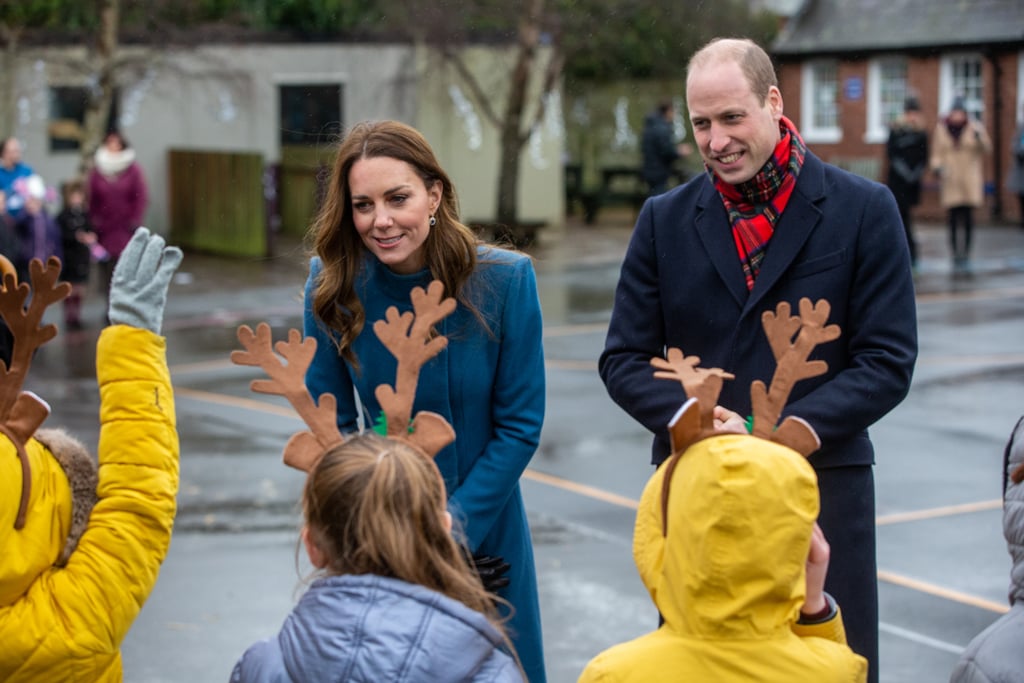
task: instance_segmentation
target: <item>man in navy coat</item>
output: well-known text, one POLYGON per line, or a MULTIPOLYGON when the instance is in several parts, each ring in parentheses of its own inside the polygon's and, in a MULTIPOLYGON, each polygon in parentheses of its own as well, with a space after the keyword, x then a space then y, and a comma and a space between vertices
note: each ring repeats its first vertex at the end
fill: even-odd
POLYGON ((690 120, 707 172, 663 195, 649 199, 641 210, 623 263, 605 348, 598 367, 611 398, 654 434, 652 460, 657 466, 669 455, 668 422, 686 398, 680 383, 655 379, 649 360, 673 346, 700 358, 701 367, 719 367, 735 374, 719 395, 724 415, 751 415, 750 384, 756 378, 770 384, 776 363, 762 326, 761 313, 787 301, 795 313, 802 296, 831 303, 829 321, 842 327, 841 338, 817 347, 811 357, 828 363, 828 373, 796 383, 783 415, 795 414, 810 422, 823 444, 809 459, 818 474, 822 506, 819 522, 833 550, 826 589, 842 607, 849 644, 872 663, 869 681, 878 681, 878 617, 874 514, 873 450, 867 428, 896 406, 907 394, 917 353, 916 311, 909 253, 896 203, 887 188, 824 163, 807 149, 794 125, 783 114, 783 101, 769 56, 749 40, 716 39, 697 52, 687 67, 687 97, 690 120))

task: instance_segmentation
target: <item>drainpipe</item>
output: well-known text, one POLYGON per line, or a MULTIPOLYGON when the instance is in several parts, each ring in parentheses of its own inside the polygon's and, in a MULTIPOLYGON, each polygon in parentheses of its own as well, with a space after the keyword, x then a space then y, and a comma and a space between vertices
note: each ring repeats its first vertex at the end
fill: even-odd
POLYGON ((999 55, 994 51, 987 51, 987 56, 993 68, 993 91, 994 89, 992 139, 993 149, 994 189, 991 216, 994 221, 1000 221, 1003 217, 1002 193, 1003 187, 1003 166, 1002 162, 1003 150, 1003 137, 1002 114, 1004 104, 1001 85, 1003 78, 1003 72, 999 59, 999 55))

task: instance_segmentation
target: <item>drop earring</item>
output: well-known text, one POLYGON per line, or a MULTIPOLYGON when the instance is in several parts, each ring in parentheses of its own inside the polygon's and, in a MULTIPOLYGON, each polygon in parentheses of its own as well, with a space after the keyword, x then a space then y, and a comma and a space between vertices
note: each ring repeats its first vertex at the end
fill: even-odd
POLYGON ((435 226, 437 221, 436 220, 435 216, 431 215, 429 219, 429 224, 430 228, 435 226))

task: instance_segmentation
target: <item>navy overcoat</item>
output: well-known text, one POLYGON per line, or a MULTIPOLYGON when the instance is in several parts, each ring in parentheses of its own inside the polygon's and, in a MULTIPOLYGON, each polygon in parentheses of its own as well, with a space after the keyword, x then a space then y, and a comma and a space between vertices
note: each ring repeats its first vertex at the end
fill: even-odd
POLYGON ((817 346, 810 358, 827 361, 828 373, 796 383, 784 412, 805 418, 819 434, 823 447, 809 459, 818 473, 822 502, 820 522, 833 548, 827 588, 842 605, 851 646, 877 664, 877 594, 874 532, 873 451, 867 429, 906 397, 917 353, 916 307, 908 245, 894 198, 886 187, 829 165, 808 152, 789 202, 778 221, 753 289, 748 292, 724 205, 707 174, 647 201, 640 212, 621 270, 605 347, 598 368, 612 399, 654 434, 652 461, 657 465, 669 455, 667 424, 686 398, 680 383, 654 378, 650 359, 672 346, 699 357, 701 367, 720 367, 737 377, 726 382, 718 403, 745 416, 751 413, 750 383, 758 378, 768 384, 777 365, 762 327, 761 315, 785 300, 796 315, 800 298, 825 299, 832 305, 829 321, 842 327, 840 339, 817 346))

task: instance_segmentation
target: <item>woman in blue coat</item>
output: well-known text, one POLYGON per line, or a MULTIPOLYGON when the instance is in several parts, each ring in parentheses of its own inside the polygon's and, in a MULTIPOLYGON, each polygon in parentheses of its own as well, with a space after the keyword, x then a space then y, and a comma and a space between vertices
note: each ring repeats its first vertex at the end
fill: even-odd
POLYGON ((447 348, 421 368, 413 411, 433 411, 453 425, 457 439, 435 458, 449 492, 448 507, 468 549, 480 567, 506 562, 510 567, 497 593, 514 608, 507 627, 530 683, 545 682, 539 607, 532 544, 518 481, 538 446, 544 410, 545 390, 541 314, 533 266, 527 256, 482 245, 471 230, 459 221, 455 189, 422 134, 409 126, 391 121, 357 123, 340 144, 323 206, 312 231, 315 253, 306 285, 304 331, 319 343, 305 381, 313 397, 329 391, 337 397, 339 429, 346 433, 374 425, 382 411, 373 390, 395 379, 396 361, 365 322, 385 319, 388 308, 410 311, 410 290, 438 279, 459 304, 455 312, 438 323, 438 332, 449 339, 447 348))

